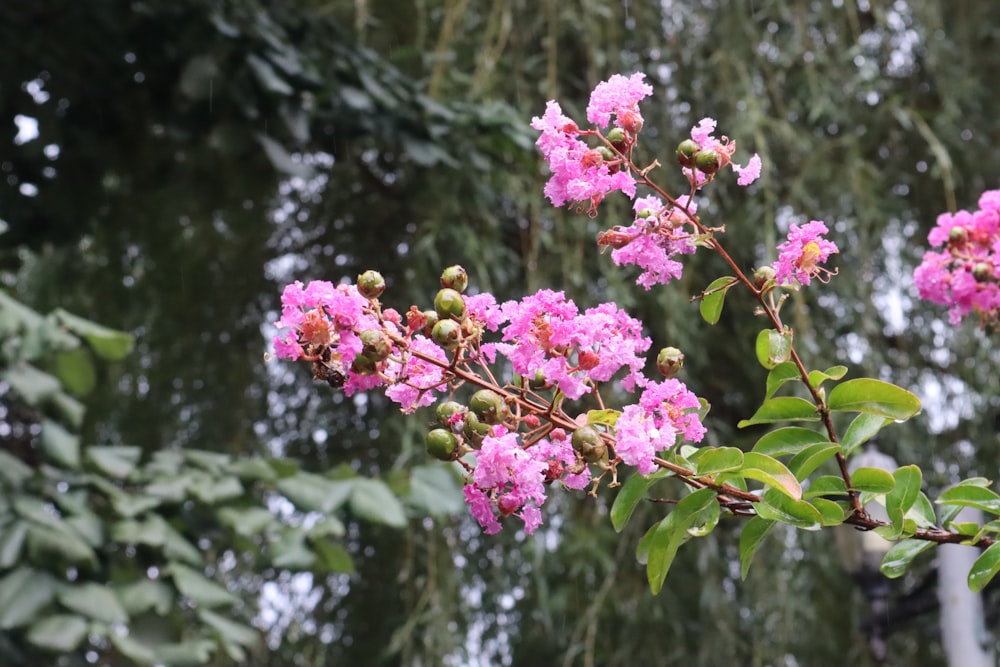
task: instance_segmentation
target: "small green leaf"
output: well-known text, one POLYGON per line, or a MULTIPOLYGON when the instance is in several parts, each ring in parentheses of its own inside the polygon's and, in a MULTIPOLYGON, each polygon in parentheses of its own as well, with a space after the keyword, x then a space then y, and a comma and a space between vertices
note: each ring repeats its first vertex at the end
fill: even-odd
POLYGON ((79 436, 72 434, 56 421, 45 418, 42 422, 42 428, 39 440, 43 452, 49 461, 58 465, 73 469, 80 468, 80 440, 79 436))
POLYGON ((796 500, 800 500, 802 496, 801 486, 796 478, 785 465, 773 458, 756 452, 749 452, 744 455, 744 464, 739 473, 742 477, 756 480, 776 489, 790 498, 796 500))
POLYGON ((913 519, 920 528, 928 528, 936 525, 936 515, 932 504, 926 495, 920 491, 916 500, 910 509, 906 512, 906 516, 913 519))
POLYGON ((730 470, 741 469, 745 457, 740 449, 733 447, 704 447, 697 451, 689 460, 696 466, 698 475, 711 475, 730 470))
POLYGON ((108 328, 95 323, 61 309, 56 309, 53 313, 59 323, 73 333, 84 338, 97 355, 107 360, 114 361, 122 359, 131 352, 134 340, 132 336, 126 333, 108 328))
POLYGON ((880 416, 898 421, 909 419, 920 411, 920 401, 914 394, 890 383, 868 378, 861 378, 839 383, 830 393, 827 406, 834 411, 859 412, 880 416))
POLYGON ((462 491, 452 471, 447 467, 437 464, 433 465, 414 467, 411 474, 409 494, 406 499, 409 504, 427 514, 434 517, 452 516, 460 514, 465 506, 462 491))
POLYGON ((208 505, 213 505, 223 501, 241 497, 244 493, 243 487, 236 476, 215 477, 199 471, 198 474, 193 475, 193 481, 189 489, 193 497, 208 505))
POLYGON ((775 521, 768 521, 758 516, 750 518, 743 528, 740 537, 739 545, 741 565, 741 579, 745 581, 753 558, 766 536, 775 525, 775 521))
POLYGON ((91 353, 81 347, 62 351, 55 356, 53 372, 60 381, 65 389, 73 395, 81 398, 89 395, 96 385, 97 381, 96 371, 91 357, 91 353))
POLYGON ((820 371, 816 370, 809 372, 808 377, 810 385, 818 390, 824 382, 828 380, 839 380, 846 374, 848 370, 846 366, 838 365, 829 368, 824 371, 820 371))
POLYGON ((122 635, 112 631, 109 635, 110 641, 117 651, 127 658, 141 665, 151 666, 157 663, 155 651, 152 648, 128 636, 122 635))
POLYGON ((831 496, 838 497, 847 495, 847 489, 843 478, 839 476, 829 475, 825 475, 812 480, 804 493, 804 498, 811 498, 823 496, 831 496))
POLYGON ((665 477, 669 474, 663 469, 646 476, 636 474, 632 475, 619 490, 615 498, 610 514, 613 527, 616 532, 621 532, 624 528, 638 503, 643 499, 651 486, 657 481, 665 477))
POLYGON ((56 582, 51 575, 23 566, 7 573, 0 581, 0 630, 9 630, 33 622, 39 614, 53 599, 56 591, 56 582))
POLYGON ((799 452, 788 464, 788 468, 800 482, 804 480, 826 461, 840 451, 838 444, 827 442, 813 444, 799 452))
POLYGON ((826 443, 830 440, 824 435, 812 430, 800 427, 783 427, 770 432, 761 437, 753 447, 753 451, 773 457, 798 454, 802 450, 819 443, 826 443))
POLYGON ((162 581, 155 581, 147 579, 139 579, 139 580, 116 587, 116 595, 130 616, 137 616, 151 610, 157 615, 164 616, 175 606, 174 593, 173 589, 162 581))
POLYGON ((881 573, 888 578, 893 579, 902 576, 906 571, 913 560, 920 554, 935 546, 935 542, 912 539, 906 539, 893 544, 885 555, 880 568, 881 573))
POLYGON ((700 306, 700 312, 703 318, 708 324, 713 325, 719 321, 725 300, 726 294, 730 288, 738 282, 736 278, 729 276, 724 276, 713 281, 705 290, 702 294, 700 306))
POLYGON ((868 492, 876 494, 884 494, 888 493, 894 489, 896 483, 894 477, 890 472, 878 468, 862 467, 851 473, 851 481, 853 489, 860 492, 868 492))
POLYGON ((27 521, 16 520, 5 525, 0 533, 0 570, 5 570, 11 567, 17 563, 21 553, 27 531, 28 525, 27 521))
POLYGON ((866 442, 875 435, 886 425, 892 422, 892 420, 879 415, 860 413, 852 422, 846 430, 841 442, 841 449, 844 456, 849 456, 857 447, 866 442))
POLYGON ((297 472, 292 475, 279 480, 276 485, 277 490, 302 510, 329 513, 340 507, 349 497, 355 480, 344 480, 334 481, 322 476, 306 472, 297 472))
POLYGON ((128 614, 116 596, 108 587, 94 583, 86 583, 68 586, 58 594, 58 599, 61 604, 70 610, 108 624, 121 623, 127 622, 129 618, 128 614))
POLYGON ((738 428, 744 428, 751 425, 790 421, 818 421, 819 417, 815 405, 804 399, 797 397, 777 397, 766 400, 750 419, 742 420, 738 423, 738 428))
POLYGON ((172 577, 179 592, 189 598, 200 606, 210 607, 234 604, 240 600, 218 584, 205 577, 202 573, 175 562, 168 566, 167 571, 172 577))
POLYGON ((843 504, 820 497, 812 499, 811 504, 819 511, 822 516, 824 526, 829 526, 840 525, 851 512, 851 510, 843 504))
POLYGON ((103 473, 111 477, 120 479, 125 478, 133 471, 140 461, 142 451, 139 447, 129 446, 90 446, 85 449, 86 458, 103 473))
POLYGON ((47 617, 32 625, 26 636, 27 640, 34 645, 53 652, 68 653, 74 651, 88 634, 89 625, 85 619, 76 615, 60 614, 47 617))
POLYGON ((886 496, 885 505, 890 522, 894 528, 903 525, 905 515, 918 499, 922 480, 922 474, 918 466, 910 464, 897 469, 893 474, 895 485, 894 489, 886 496))
POLYGON ((204 639, 186 638, 182 643, 166 643, 157 645, 155 649, 155 664, 161 665, 192 667, 196 665, 203 665, 209 663, 217 647, 216 641, 212 639, 204 639))
POLYGON ((277 568, 298 571, 305 570, 311 567, 315 561, 315 554, 305 545, 305 535, 297 530, 289 529, 269 546, 270 563, 277 568))
POLYGON ((760 364, 767 369, 771 369, 780 364, 787 361, 790 357, 792 346, 790 333, 783 334, 773 329, 764 329, 758 335, 755 347, 757 357, 760 364))
POLYGON ((1000 570, 1000 542, 993 544, 984 551, 977 559, 974 563, 968 576, 969 588, 975 593, 980 593, 1000 570))
POLYGON ((38 406, 43 402, 51 398, 61 390, 61 384, 57 378, 47 373, 43 372, 31 365, 24 362, 18 362, 7 367, 0 374, 0 379, 11 385, 25 402, 32 406, 38 406))
POLYGON ((260 638, 257 631, 246 625, 238 623, 206 609, 200 609, 197 614, 206 624, 216 630, 224 641, 234 643, 248 648, 256 645, 260 638))
POLYGON ((647 576, 653 595, 658 594, 678 550, 691 536, 687 530, 693 526, 706 523, 705 514, 710 511, 712 505, 718 506, 715 490, 705 488, 693 492, 678 502, 673 511, 652 529, 652 535, 647 544, 647 576))
POLYGON ((606 409, 601 410, 591 410, 587 412, 587 425, 600 424, 613 428, 621 414, 619 410, 606 409))
POLYGON ((376 479, 359 478, 354 481, 350 497, 350 508, 359 517, 373 522, 380 523, 395 527, 402 527, 406 525, 406 517, 403 505, 384 482, 376 479))
POLYGON ((342 545, 327 539, 318 539, 313 541, 312 545, 318 558, 318 563, 327 572, 333 573, 354 574, 355 570, 354 562, 350 555, 342 545))
MULTIPOLYGON (((936 502, 943 505, 965 506, 977 508, 994 515, 1000 515, 1000 496, 991 490, 980 486, 964 485, 960 484, 952 487, 941 493, 936 502)), ((942 522, 946 522, 943 516, 942 522)), ((952 516, 949 521, 955 517, 952 516)))
POLYGON ((231 507, 225 507, 218 511, 218 515, 220 522, 231 527, 236 533, 245 537, 252 537, 265 534, 274 526, 279 523, 275 515, 262 507, 235 508, 231 507))
POLYGON ((766 520, 779 521, 807 530, 816 530, 822 527, 824 520, 823 516, 818 509, 806 501, 796 500, 770 487, 762 495, 761 501, 752 503, 759 517, 766 520))
POLYGON ((794 363, 786 361, 775 366, 768 374, 766 382, 765 400, 771 398, 780 387, 787 382, 792 380, 799 379, 799 374, 798 369, 794 363))
POLYGON ((19 487, 30 477, 34 474, 33 469, 25 464, 18 458, 0 449, 0 482, 5 482, 13 487, 19 487))

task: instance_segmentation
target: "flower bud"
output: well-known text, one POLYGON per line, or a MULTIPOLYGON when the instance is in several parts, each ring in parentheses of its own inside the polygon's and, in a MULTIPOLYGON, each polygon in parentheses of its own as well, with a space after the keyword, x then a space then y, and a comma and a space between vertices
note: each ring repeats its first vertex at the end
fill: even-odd
POLYGON ((694 167, 694 160, 695 156, 701 149, 700 145, 692 139, 688 139, 681 142, 677 147, 676 154, 679 164, 684 167, 690 168, 694 167))
POLYGON ((591 149, 584 153, 581 159, 581 165, 583 169, 587 169, 591 167, 598 166, 603 163, 604 158, 602 152, 597 149, 591 149))
POLYGON ((641 131, 644 123, 642 116, 636 110, 627 110, 619 116, 622 126, 630 135, 635 136, 641 131))
POLYGON ((721 159, 717 151, 713 150, 701 150, 695 156, 695 167, 704 173, 710 175, 717 172, 721 165, 721 159))
POLYGON ((360 332, 359 337, 362 343, 362 348, 361 355, 366 358, 374 362, 382 361, 388 357, 391 352, 391 341, 383 331, 376 329, 367 329, 360 332))
POLYGON ((445 269, 440 276, 440 283, 443 288, 449 288, 459 292, 464 292, 468 284, 468 276, 466 271, 461 265, 454 265, 445 269))
POLYGON ((457 320, 462 320, 466 314, 466 308, 464 300, 460 292, 451 288, 442 288, 437 294, 434 301, 434 307, 439 317, 443 320, 450 318, 457 320))
POLYGON ((613 161, 619 158, 611 149, 603 145, 595 149, 600 153, 602 157, 605 161, 613 161))
POLYGON ((962 246, 968 241, 968 233, 966 229, 962 227, 954 227, 949 230, 948 245, 951 246, 962 246))
POLYGON ((440 319, 440 318, 435 310, 427 310, 422 312, 425 322, 422 330, 425 335, 431 338, 434 325, 436 325, 440 319))
POLYGON ((455 435, 449 431, 441 428, 430 430, 425 439, 425 443, 428 453, 432 456, 443 461, 453 460, 456 456, 458 449, 458 441, 455 435))
POLYGON ((647 219, 656 215, 656 211, 651 208, 642 208, 637 214, 637 218, 643 219, 647 219))
POLYGON ((435 324, 432 330, 431 337, 434 342, 447 350, 453 350, 457 348, 461 338, 460 333, 461 325, 456 321, 449 319, 442 319, 435 324))
POLYGON ((975 280, 981 283, 990 280, 993 276, 990 264, 983 262, 978 262, 973 266, 972 273, 975 280))
POLYGON ((360 294, 366 298, 371 299, 375 299, 382 295, 386 286, 384 278, 379 272, 372 270, 367 270, 358 276, 357 283, 357 287, 360 294))
POLYGON ((756 269, 753 275, 754 283, 757 289, 762 289, 769 283, 775 280, 776 273, 773 267, 769 265, 765 265, 756 269))
POLYGON ((466 416, 465 421, 465 425, 463 431, 463 435, 476 446, 480 445, 484 437, 489 434, 490 426, 480 421, 473 412, 469 412, 466 416))
POLYGON ((377 362, 365 356, 357 355, 352 362, 350 370, 357 375, 373 375, 377 369, 377 362))
POLYGON ((664 377, 669 379, 675 375, 681 370, 684 360, 684 355, 680 350, 674 347, 664 347, 658 354, 656 362, 658 370, 664 377))
POLYGON ((586 462, 591 463, 599 461, 605 457, 607 452, 603 439, 596 429, 591 426, 582 426, 574 431, 571 440, 572 447, 586 462))
POLYGON ((449 428, 452 426, 452 418, 456 415, 467 412, 467 408, 460 403, 453 401, 447 401, 438 405, 436 409, 436 415, 439 423, 443 426, 449 428))
POLYGON ((490 425, 500 424, 506 419, 509 414, 509 409, 502 396, 492 390, 486 389, 475 392, 470 401, 469 407, 478 418, 483 422, 490 425))
POLYGON ((626 138, 625 131, 619 127, 614 127, 609 130, 606 136, 607 140, 614 145, 624 144, 626 138))

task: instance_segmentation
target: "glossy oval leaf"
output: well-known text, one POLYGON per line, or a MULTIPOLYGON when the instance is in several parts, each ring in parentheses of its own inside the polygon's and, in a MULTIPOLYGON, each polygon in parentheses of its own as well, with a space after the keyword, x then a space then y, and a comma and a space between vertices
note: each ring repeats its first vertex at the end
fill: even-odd
POLYGON ((702 317, 708 324, 713 325, 719 321, 723 307, 726 294, 730 288, 738 282, 737 279, 731 276, 725 276, 715 280, 707 287, 703 293, 700 305, 700 312, 702 317))
POLYGON ((760 332, 756 340, 755 349, 759 363, 765 368, 771 369, 780 364, 789 360, 792 346, 790 334, 783 334, 774 329, 765 329, 760 332))
POLYGON ((650 487, 657 481, 667 476, 668 472, 661 470, 646 476, 636 474, 632 475, 619 490, 616 496, 610 512, 610 517, 615 531, 620 532, 624 529, 636 506, 646 495, 650 487))
POLYGON ((613 427, 622 413, 620 411, 611 409, 604 409, 602 410, 591 410, 587 412, 587 424, 601 424, 609 427, 613 427))
POLYGON ((863 467, 855 470, 851 475, 852 488, 857 491, 878 494, 887 494, 895 488, 895 480, 893 476, 890 472, 877 468, 863 467))
POLYGON ((845 519, 852 511, 845 502, 839 503, 822 497, 818 497, 809 502, 821 514, 824 526, 833 526, 842 524, 845 519))
POLYGON ((993 544, 984 551, 974 563, 968 576, 969 588, 974 592, 979 594, 1000 570, 1000 542, 993 544))
POLYGON ((941 493, 936 502, 945 505, 974 507, 995 515, 1000 515, 1000 496, 991 490, 980 486, 966 485, 957 485, 941 493))
POLYGON ((799 378, 798 368, 791 362, 784 362, 771 369, 767 376, 766 385, 765 400, 771 398, 778 389, 785 383, 799 378))
POLYGON ((922 481, 922 474, 918 466, 910 464, 897 469, 893 474, 895 482, 895 488, 886 497, 885 503, 890 522, 895 526, 900 525, 903 521, 904 517, 917 500, 919 495, 922 481))
POLYGON ((886 425, 893 421, 880 415, 861 413, 853 420, 844 433, 841 442, 841 449, 844 456, 849 456, 856 448, 869 440, 875 435, 886 425))
POLYGON ((756 480, 776 489, 791 499, 800 500, 802 496, 801 486, 796 478, 786 466, 774 458, 755 452, 749 452, 744 455, 744 464, 739 474, 745 478, 756 480))
POLYGON ((847 372, 847 366, 839 365, 828 368, 824 371, 815 370, 809 372, 808 376, 809 382, 811 386, 818 389, 826 380, 840 380, 847 372))
POLYGON ((50 651, 61 653, 68 653, 76 649, 88 634, 89 625, 85 619, 79 616, 70 614, 60 614, 46 617, 33 625, 29 630, 26 637, 31 644, 50 651))
POLYGON ((687 530, 693 526, 705 523, 703 513, 710 511, 711 504, 718 505, 715 490, 705 488, 693 492, 678 502, 673 511, 654 528, 646 545, 647 553, 647 576, 653 595, 658 594, 678 550, 691 536, 687 530))
POLYGON ((690 461, 694 464, 699 475, 713 475, 718 473, 742 468, 744 460, 744 454, 740 449, 733 447, 705 447, 698 450, 694 456, 690 457, 690 461))
POLYGON ((752 503, 759 517, 767 520, 780 521, 802 529, 811 530, 819 530, 823 525, 823 515, 808 502, 794 499, 773 489, 768 489, 763 493, 761 501, 752 503))
POLYGON ((750 419, 740 421, 737 427, 742 428, 753 425, 759 424, 792 421, 818 421, 819 417, 815 406, 810 402, 798 397, 777 397, 766 400, 750 419))
POLYGON ((370 521, 396 527, 402 527, 406 525, 406 516, 403 505, 384 482, 376 479, 358 478, 353 482, 350 500, 350 508, 357 516, 370 521))
POLYGON ((908 539, 896 543, 891 546, 883 558, 880 570, 883 575, 891 579, 900 577, 904 574, 913 560, 920 554, 934 547, 936 543, 924 540, 908 539))
POLYGON ((811 498, 825 496, 831 496, 838 497, 847 495, 847 490, 846 485, 842 477, 833 475, 825 475, 810 481, 808 488, 804 491, 803 498, 811 498))
POLYGON ((799 452, 788 464, 788 468, 801 483, 821 465, 841 450, 837 444, 829 442, 813 444, 799 452))
POLYGON ((800 427, 783 427, 770 432, 761 437, 754 445, 753 451, 766 455, 774 457, 785 455, 794 455, 806 448, 815 444, 829 442, 828 438, 824 435, 812 430, 800 427))
POLYGON ((919 412, 921 405, 919 400, 914 394, 893 384, 869 378, 861 378, 844 382, 834 387, 828 398, 828 407, 834 411, 858 412, 880 416, 899 421, 907 420, 919 412))
POLYGON ((748 520, 741 531, 739 544, 741 567, 741 579, 745 580, 754 556, 764 539, 776 523, 757 516, 748 520))

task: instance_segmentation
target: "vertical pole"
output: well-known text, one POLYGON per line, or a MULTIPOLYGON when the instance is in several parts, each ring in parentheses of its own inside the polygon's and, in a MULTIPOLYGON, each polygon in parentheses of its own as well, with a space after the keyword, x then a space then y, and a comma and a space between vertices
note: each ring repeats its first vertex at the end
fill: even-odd
MULTIPOLYGON (((940 604, 940 622, 942 642, 949 667, 996 667, 995 657, 992 648, 992 640, 985 626, 982 601, 979 595, 968 590, 967 575, 980 552, 968 546, 944 544, 938 547, 938 593, 940 604)), ((954 521, 982 523, 983 517, 981 510, 965 507, 954 521)))

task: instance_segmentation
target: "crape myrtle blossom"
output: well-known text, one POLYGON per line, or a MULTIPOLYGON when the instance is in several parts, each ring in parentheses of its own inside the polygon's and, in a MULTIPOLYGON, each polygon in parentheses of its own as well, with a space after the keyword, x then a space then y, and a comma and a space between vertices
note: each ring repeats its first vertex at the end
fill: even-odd
POLYGON ((507 324, 501 328, 503 342, 483 344, 483 356, 492 361, 498 352, 510 360, 515 372, 531 379, 539 373, 548 381, 553 383, 571 400, 591 391, 592 383, 608 381, 620 368, 628 369, 622 385, 630 392, 640 378, 645 361, 641 356, 651 345, 650 339, 642 336, 641 323, 620 310, 613 304, 603 304, 580 314, 574 302, 566 298, 563 292, 542 290, 519 301, 507 301, 500 307, 507 324))
POLYGON ((644 82, 645 74, 636 73, 629 77, 618 74, 612 75, 609 79, 598 84, 592 92, 586 113, 589 122, 601 128, 606 128, 613 114, 615 125, 634 135, 641 129, 643 121, 638 108, 638 102, 653 93, 652 86, 644 82))
POLYGON ((615 452, 626 464, 635 466, 640 474, 648 474, 658 469, 653 460, 657 453, 673 447, 680 439, 700 443, 706 431, 697 414, 700 404, 698 398, 681 382, 675 379, 668 379, 661 382, 647 382, 637 404, 627 405, 615 424, 616 445, 615 452))
MULTIPOLYGON (((612 247, 612 259, 617 266, 635 265, 644 270, 635 282, 647 290, 656 284, 664 284, 681 276, 683 267, 674 257, 681 254, 692 254, 697 249, 691 234, 683 225, 689 219, 688 215, 676 208, 664 206, 663 202, 655 195, 636 199, 634 206, 636 217, 632 225, 627 227, 618 226, 599 234, 598 245, 612 247)), ((698 209, 694 203, 689 203, 688 196, 681 196, 676 200, 680 208, 687 206, 687 211, 692 214, 698 209)))
POLYGON ((777 247, 779 254, 778 260, 772 264, 775 274, 775 285, 784 286, 809 285, 813 277, 823 281, 823 277, 832 275, 832 272, 819 265, 827 261, 829 255, 839 252, 837 245, 821 236, 829 232, 823 221, 811 221, 803 226, 792 224, 786 240, 777 247))
POLYGON ((416 336, 411 341, 408 349, 403 354, 405 360, 400 364, 390 358, 385 374, 391 381, 385 392, 387 397, 400 404, 403 414, 411 414, 416 408, 433 404, 439 398, 435 392, 440 392, 448 387, 443 369, 449 362, 446 352, 430 340, 422 336, 416 336), (419 352, 436 360, 436 365, 412 353, 419 352))
POLYGON ((1000 272, 1000 190, 984 191, 979 200, 979 209, 972 212, 962 210, 953 214, 945 213, 938 217, 937 224, 928 237, 930 245, 941 250, 928 250, 914 273, 914 282, 921 298, 949 308, 949 320, 957 326, 966 315, 975 312, 983 325, 996 325, 1000 319, 1000 288, 997 283, 1000 272))
MULTIPOLYGON (((717 123, 715 119, 706 117, 693 127, 691 133, 691 139, 699 146, 700 150, 714 150, 719 156, 718 169, 724 168, 729 164, 738 175, 737 183, 741 186, 748 186, 760 177, 762 165, 759 155, 755 153, 750 159, 745 167, 733 162, 732 157, 736 149, 736 143, 723 135, 719 140, 714 135, 717 123)), ((694 187, 699 188, 710 180, 708 175, 696 169, 685 167, 684 172, 688 177, 694 187)))

